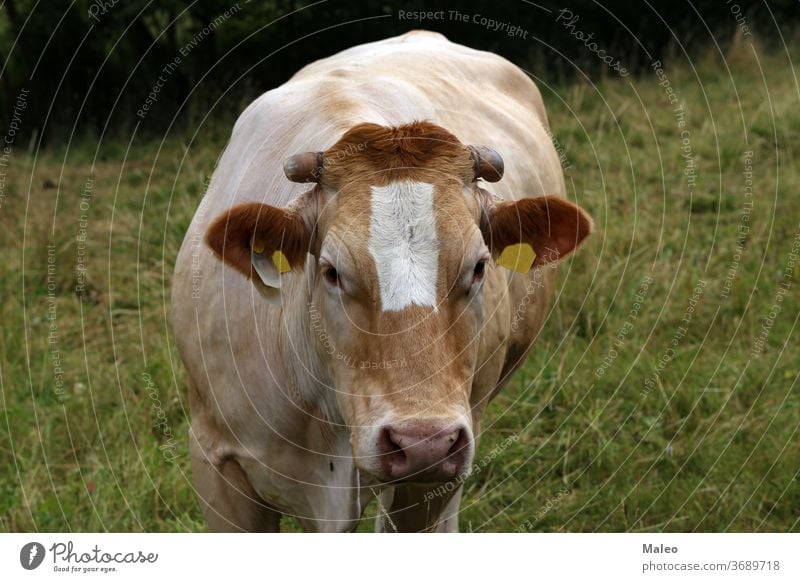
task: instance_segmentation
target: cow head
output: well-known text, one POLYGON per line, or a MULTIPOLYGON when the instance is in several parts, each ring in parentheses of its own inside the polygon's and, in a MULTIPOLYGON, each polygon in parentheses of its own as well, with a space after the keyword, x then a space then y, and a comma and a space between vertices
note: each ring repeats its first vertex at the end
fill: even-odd
POLYGON ((380 480, 441 481, 452 480, 470 467, 474 450, 470 398, 478 354, 480 332, 485 321, 484 286, 489 277, 499 278, 498 264, 524 273, 571 253, 591 230, 591 220, 583 210, 559 197, 548 196, 511 202, 496 201, 479 185, 478 179, 497 182, 503 175, 503 160, 487 147, 462 145, 450 132, 426 121, 396 127, 362 124, 351 129, 328 151, 292 155, 283 166, 289 180, 316 184, 287 209, 252 203, 234 207, 211 224, 206 240, 218 257, 250 279, 268 299, 279 297, 282 280, 301 270, 310 270, 309 333, 328 371, 341 413, 350 430, 356 465, 380 480))

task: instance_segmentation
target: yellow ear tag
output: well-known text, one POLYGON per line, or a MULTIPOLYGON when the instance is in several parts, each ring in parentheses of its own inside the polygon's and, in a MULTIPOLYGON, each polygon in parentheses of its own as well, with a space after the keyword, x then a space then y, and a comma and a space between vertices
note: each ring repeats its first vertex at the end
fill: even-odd
POLYGON ((280 250, 276 250, 272 255, 272 260, 275 266, 281 274, 291 271, 291 267, 287 258, 280 250))
POLYGON ((526 243, 520 243, 511 245, 505 247, 496 262, 501 266, 517 272, 524 273, 529 271, 537 255, 530 244, 526 243))
POLYGON ((259 254, 263 253, 265 249, 263 243, 254 239, 252 240, 251 241, 251 248, 254 253, 259 254))

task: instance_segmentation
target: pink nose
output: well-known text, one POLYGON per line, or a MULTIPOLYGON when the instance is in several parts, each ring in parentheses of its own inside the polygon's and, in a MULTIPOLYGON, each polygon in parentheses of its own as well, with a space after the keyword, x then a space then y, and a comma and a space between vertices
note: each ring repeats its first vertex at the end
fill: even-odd
POLYGON ((410 420, 384 427, 380 433, 379 446, 381 465, 386 475, 393 480, 405 480, 417 482, 443 482, 453 480, 467 467, 471 454, 471 438, 469 429, 461 424, 454 425, 435 421, 410 420))

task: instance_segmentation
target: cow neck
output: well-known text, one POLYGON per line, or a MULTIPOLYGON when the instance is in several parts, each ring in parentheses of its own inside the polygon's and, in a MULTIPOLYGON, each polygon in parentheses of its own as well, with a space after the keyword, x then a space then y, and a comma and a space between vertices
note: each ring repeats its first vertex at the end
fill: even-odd
POLYGON ((311 304, 316 277, 314 273, 314 259, 309 255, 303 274, 292 278, 290 283, 282 290, 281 327, 286 332, 279 334, 281 358, 291 379, 291 396, 298 406, 308 414, 307 418, 317 419, 324 424, 331 422, 338 424, 343 423, 335 397, 335 391, 330 389, 332 381, 328 365, 317 349, 318 343, 315 338, 311 304))

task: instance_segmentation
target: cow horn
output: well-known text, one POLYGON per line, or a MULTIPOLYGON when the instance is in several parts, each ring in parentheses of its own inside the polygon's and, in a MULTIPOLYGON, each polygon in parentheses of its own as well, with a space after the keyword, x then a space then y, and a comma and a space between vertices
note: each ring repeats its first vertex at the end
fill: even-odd
POLYGON ((324 164, 323 152, 306 152, 293 155, 286 159, 284 163, 284 172, 286 176, 290 181, 300 183, 319 182, 321 178, 324 164))
POLYGON ((475 175, 475 179, 482 178, 488 182, 497 182, 502 178, 504 171, 504 163, 502 158, 498 152, 486 146, 469 146, 471 157, 473 161, 475 175))

